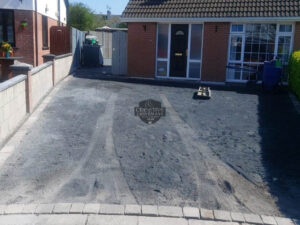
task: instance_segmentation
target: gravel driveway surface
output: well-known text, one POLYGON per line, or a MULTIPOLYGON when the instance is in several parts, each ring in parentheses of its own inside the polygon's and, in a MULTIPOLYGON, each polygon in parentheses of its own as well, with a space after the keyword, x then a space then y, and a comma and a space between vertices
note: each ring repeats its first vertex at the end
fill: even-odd
POLYGON ((245 88, 213 88, 213 97, 210 101, 192 99, 195 89, 187 88, 147 85, 71 77, 68 81, 63 84, 36 121, 28 130, 24 139, 12 155, 0 169, 0 204, 13 203, 88 202, 132 204, 188 205, 206 208, 248 212, 296 217, 300 209, 299 151, 300 118, 286 94, 273 95, 263 94, 258 91, 245 88), (134 109, 142 100, 153 99, 161 102, 168 114, 153 125, 147 125, 134 115, 134 109))

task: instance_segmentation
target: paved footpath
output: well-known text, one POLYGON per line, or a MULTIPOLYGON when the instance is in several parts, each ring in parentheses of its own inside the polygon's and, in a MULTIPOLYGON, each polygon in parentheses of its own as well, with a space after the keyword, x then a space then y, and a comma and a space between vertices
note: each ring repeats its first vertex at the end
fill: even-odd
POLYGON ((59 203, 57 204, 22 204, 0 205, 0 225, 247 225, 256 224, 279 225, 298 225, 299 221, 286 218, 251 214, 247 214, 216 210, 199 209, 192 207, 176 207, 162 206, 140 205, 120 205, 100 204, 92 203, 88 204, 80 203, 59 203))

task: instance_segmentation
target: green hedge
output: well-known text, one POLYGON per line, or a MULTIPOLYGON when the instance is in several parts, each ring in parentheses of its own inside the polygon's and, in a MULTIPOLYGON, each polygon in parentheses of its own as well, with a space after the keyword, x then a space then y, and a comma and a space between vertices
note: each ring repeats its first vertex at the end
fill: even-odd
POLYGON ((289 62, 289 85, 291 89, 295 94, 298 98, 300 101, 300 50, 296 51, 291 55, 289 62))

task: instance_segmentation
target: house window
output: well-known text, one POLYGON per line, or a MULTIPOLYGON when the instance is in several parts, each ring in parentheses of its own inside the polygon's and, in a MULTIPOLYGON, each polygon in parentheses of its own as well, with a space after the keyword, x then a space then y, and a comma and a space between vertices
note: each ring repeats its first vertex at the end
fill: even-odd
POLYGON ((42 34, 43 44, 43 48, 48 48, 48 18, 46 16, 42 16, 42 34))
POLYGON ((14 46, 15 42, 14 37, 14 16, 12 11, 4 10, 0 10, 0 42, 8 42, 14 46))
MULTIPOLYGON (((269 61, 277 57, 281 60, 285 67, 288 63, 288 59, 292 49, 292 38, 293 24, 243 24, 245 25, 231 25, 231 31, 229 49, 228 64, 230 67, 227 73, 227 80, 232 81, 241 81, 256 80, 258 75, 253 71, 262 71, 264 62, 269 61), (238 26, 242 26, 243 28, 236 27, 238 26)), ((287 75, 285 75, 286 80, 287 75)))

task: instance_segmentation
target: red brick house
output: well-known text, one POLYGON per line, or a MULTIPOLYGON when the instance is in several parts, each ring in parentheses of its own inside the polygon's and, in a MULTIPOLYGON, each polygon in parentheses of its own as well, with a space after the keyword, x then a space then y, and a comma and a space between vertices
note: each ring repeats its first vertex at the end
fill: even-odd
POLYGON ((300 0, 190 0, 130 0, 122 16, 122 21, 128 23, 128 76, 152 78, 162 78, 200 80, 204 82, 246 82, 256 78, 256 74, 248 70, 242 70, 239 68, 253 68, 260 71, 264 62, 278 56, 285 66, 293 49, 300 49, 300 0))
POLYGON ((14 48, 14 56, 20 56, 24 57, 21 61, 37 66, 43 63, 43 55, 50 53, 50 28, 54 26, 65 26, 67 21, 67 16, 68 0, 13 0, 9 1, 0 1, 0 42, 4 41, 11 43, 14 48), (26 24, 25 28, 22 24, 26 24))

